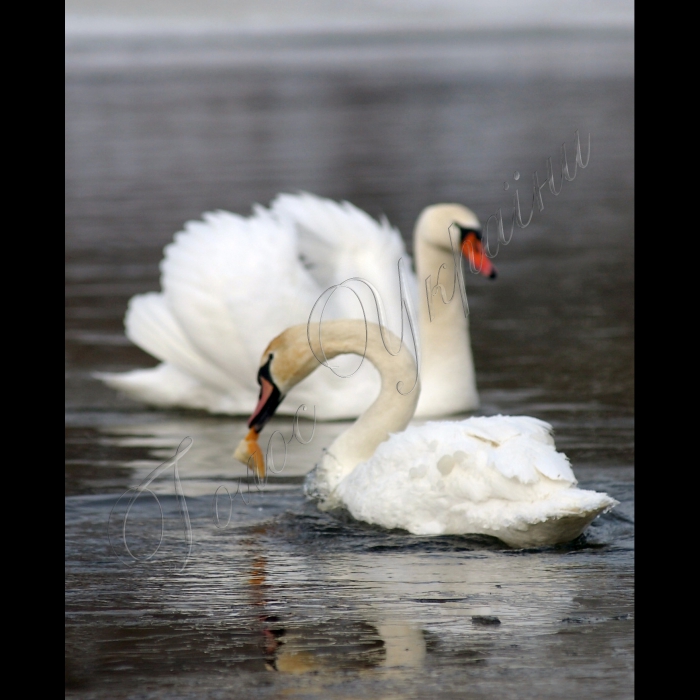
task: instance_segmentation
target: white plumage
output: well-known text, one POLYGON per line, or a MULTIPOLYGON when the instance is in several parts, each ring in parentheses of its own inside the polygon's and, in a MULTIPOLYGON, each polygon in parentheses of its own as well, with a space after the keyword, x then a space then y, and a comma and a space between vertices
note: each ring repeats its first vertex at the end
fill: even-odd
POLYGON ((532 546, 572 540, 601 512, 614 506, 617 502, 605 494, 576 488, 577 483, 566 455, 556 451, 549 424, 531 417, 498 416, 476 417, 456 422, 430 422, 421 426, 411 426, 380 444, 370 459, 357 465, 335 488, 335 496, 357 519, 387 528, 401 528, 418 535, 437 535, 475 533, 494 536, 512 546, 532 546))
MULTIPOLYGON (((278 195, 269 209, 256 205, 250 218, 222 211, 204 214, 202 221, 190 221, 166 249, 161 265, 161 292, 134 296, 129 304, 125 320, 127 338, 162 362, 156 368, 120 373, 96 373, 106 384, 136 399, 160 406, 182 406, 229 414, 248 414, 257 401, 259 388, 255 380, 258 358, 268 341, 290 325, 306 322, 314 303, 327 288, 353 277, 365 278, 375 287, 383 303, 386 326, 398 335, 402 326, 397 263, 402 258, 405 289, 414 310, 419 303, 419 324, 423 340, 438 348, 422 368, 425 392, 416 414, 430 416, 476 408, 478 401, 468 331, 457 294, 451 305, 433 308, 433 323, 428 323, 425 299, 418 299, 418 285, 400 233, 384 219, 379 222, 347 202, 339 203, 306 193, 278 195), (460 370, 445 372, 451 362, 460 370)), ((379 375, 369 363, 364 363, 350 382, 328 372, 315 374, 303 386, 294 389, 279 408, 281 414, 293 414, 301 404, 316 405, 318 420, 356 417, 379 390, 379 375)), ((419 243, 435 280, 441 263, 453 266, 447 228, 456 217, 479 226, 470 210, 452 205, 437 223, 425 229, 428 240, 419 243)), ((363 318, 363 311, 351 291, 337 291, 323 318, 363 318)), ((370 322, 379 320, 370 288, 353 282, 370 322)), ((410 338, 407 322, 403 339, 410 338)))

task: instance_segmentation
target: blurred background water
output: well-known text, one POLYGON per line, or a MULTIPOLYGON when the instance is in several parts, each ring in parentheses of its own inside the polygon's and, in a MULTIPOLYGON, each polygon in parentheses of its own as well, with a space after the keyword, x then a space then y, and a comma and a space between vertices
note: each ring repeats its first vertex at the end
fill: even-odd
MULTIPOLYGON (((504 697, 533 698, 632 697, 633 607, 633 115, 632 10, 629 2, 351 2, 339 9, 329 2, 134 2, 69 0, 66 4, 66 582, 66 693, 76 697, 504 697), (567 547, 515 552, 485 538, 420 538, 376 529, 319 512, 301 496, 302 477, 346 423, 318 424, 311 444, 290 444, 288 464, 260 491, 245 483, 230 512, 224 490, 219 490, 220 530, 212 520, 212 498, 221 484, 234 494, 244 469, 229 456, 245 429, 244 421, 190 411, 156 410, 119 396, 92 378, 92 373, 154 366, 157 362, 125 339, 122 319, 131 295, 158 289, 162 248, 187 221, 216 208, 247 214, 255 201, 265 205, 279 192, 304 190, 350 202, 399 226, 410 248, 413 222, 423 206, 440 201, 464 202, 484 221, 501 206, 508 212, 511 193, 535 171, 544 179, 546 157, 556 161, 563 141, 572 149, 575 130, 591 135, 590 164, 555 197, 543 190, 544 209, 498 253, 498 280, 468 279, 472 341, 483 413, 527 414, 554 424, 557 446, 569 456, 582 486, 610 492, 622 504, 595 522, 584 537, 567 547), (193 548, 181 573, 187 550, 170 470, 151 485, 164 510, 164 542, 152 561, 128 565, 109 548, 108 518, 117 498, 168 458, 187 434, 195 441, 178 468, 192 526, 193 548)), ((161 528, 153 499, 136 506, 128 539, 136 554, 152 552, 161 528)), ((291 435, 291 421, 279 419, 274 426, 291 435)))

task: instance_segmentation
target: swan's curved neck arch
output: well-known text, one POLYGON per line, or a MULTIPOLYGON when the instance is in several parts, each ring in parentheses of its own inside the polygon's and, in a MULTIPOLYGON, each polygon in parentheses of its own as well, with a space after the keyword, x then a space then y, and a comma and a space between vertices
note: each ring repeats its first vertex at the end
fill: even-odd
MULTIPOLYGON (((447 227, 440 231, 438 236, 419 218, 414 235, 414 252, 418 282, 418 310, 421 347, 421 378, 424 389, 421 396, 420 407, 421 415, 455 413, 476 408, 479 404, 469 332, 469 324, 465 312, 459 287, 460 281, 458 276, 452 293, 456 270, 447 227), (439 283, 443 286, 446 299, 453 298, 446 305, 437 287, 439 273, 439 283), (430 310, 428 306, 428 295, 430 299, 430 310)), ((453 243, 459 253, 459 234, 453 226, 453 243)))
MULTIPOLYGON (((342 354, 362 355, 377 368, 381 377, 381 387, 377 397, 348 430, 341 434, 326 451, 318 468, 318 481, 324 481, 324 490, 330 491, 360 463, 371 457, 378 445, 389 437, 390 433, 403 431, 413 417, 421 390, 420 380, 416 381, 416 368, 414 358, 404 344, 396 356, 389 353, 382 340, 379 326, 359 320, 344 319, 322 322, 320 347, 318 324, 309 324, 307 333, 307 324, 290 328, 273 341, 265 352, 274 354, 273 373, 285 375, 279 378, 285 393, 312 372, 320 368, 318 358, 330 360, 342 354)), ((384 329, 384 338, 391 353, 396 353, 401 341, 388 329, 384 329)), ((345 380, 352 386, 352 376, 345 380)), ((321 371, 333 371, 327 367, 321 371)), ((319 397, 321 406, 324 397, 319 397)))

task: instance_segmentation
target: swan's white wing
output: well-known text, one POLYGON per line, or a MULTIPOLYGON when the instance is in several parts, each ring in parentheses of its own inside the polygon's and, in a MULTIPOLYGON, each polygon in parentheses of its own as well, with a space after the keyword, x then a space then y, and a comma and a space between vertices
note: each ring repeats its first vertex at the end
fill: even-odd
MULTIPOLYGON (((388 327, 398 335, 401 331, 401 312, 397 264, 401 258, 405 288, 413 307, 417 309, 417 287, 415 275, 411 267, 411 261, 400 233, 385 218, 378 222, 360 209, 347 202, 337 202, 307 193, 294 195, 281 194, 271 203, 271 211, 282 221, 286 221, 296 228, 299 250, 304 263, 322 291, 353 277, 361 277, 371 283, 378 292, 383 306, 388 327)), ((378 322, 373 296, 363 284, 353 283, 352 288, 360 295, 368 320, 378 322)), ((362 318, 362 311, 349 292, 339 294, 344 300, 343 317, 362 318)), ((408 338, 409 333, 406 325, 404 338, 408 338)))
POLYGON ((107 385, 136 399, 160 406, 182 405, 217 412, 246 412, 255 402, 257 388, 253 382, 243 385, 202 356, 183 331, 171 312, 163 293, 149 293, 133 297, 130 301, 125 320, 126 334, 136 345, 163 362, 159 367, 117 374, 109 373, 95 373, 96 377, 104 381, 107 385))
POLYGON ((524 484, 537 483, 540 474, 552 480, 573 485, 577 483, 567 457, 562 453, 556 451, 554 447, 532 439, 527 436, 518 436, 495 449, 492 455, 494 465, 500 473, 509 478, 514 478, 524 484))
MULTIPOLYGON (((290 325, 305 322, 313 305, 325 288, 302 261, 298 227, 288 218, 256 206, 252 217, 247 218, 221 211, 205 214, 202 221, 189 222, 165 251, 165 257, 161 264, 163 293, 136 296, 130 304, 125 321, 129 339, 168 365, 124 375, 102 375, 103 380, 137 398, 162 405, 186 405, 218 412, 245 413, 253 410, 258 391, 256 377, 260 355, 269 341, 290 325)), ((333 265, 325 271, 336 283, 353 276, 366 277, 382 289, 382 297, 389 294, 386 276, 379 275, 377 261, 383 254, 385 261, 406 253, 399 235, 385 224, 379 224, 357 209, 309 196, 300 196, 309 208, 305 218, 311 230, 324 230, 329 222, 328 211, 334 214, 336 228, 341 227, 344 235, 318 244, 334 251, 321 257, 333 265), (332 248, 354 235, 353 221, 363 222, 363 245, 355 248, 358 260, 350 260, 352 245, 340 251, 332 248), (379 236, 372 249, 371 235, 379 236)), ((366 362, 352 379, 340 379, 323 367, 292 392, 279 408, 280 413, 294 413, 300 403, 317 406, 319 419, 353 417, 365 409, 380 387, 377 371, 366 362)), ((362 313, 349 292, 338 294, 323 318, 361 317, 362 313)), ((307 235, 306 250, 316 250, 307 235)), ((296 207, 297 215, 306 210, 296 207)))
POLYGON ((261 354, 269 341, 291 324, 303 322, 319 292, 316 285, 300 263, 293 229, 280 223, 265 210, 258 208, 253 217, 247 218, 224 212, 205 214, 205 222, 189 222, 185 232, 177 235, 175 243, 168 247, 162 265, 162 285, 169 307, 184 333, 201 357, 219 368, 242 385, 254 384, 261 354))
POLYGON ((551 425, 541 420, 526 416, 499 416, 473 417, 460 423, 463 433, 491 444, 493 448, 491 455, 496 467, 505 477, 518 479, 522 483, 534 483, 540 474, 554 480, 566 482, 573 485, 577 483, 567 457, 555 450, 551 425))
MULTIPOLYGON (((164 295, 183 332, 203 359, 220 368, 241 387, 252 393, 257 393, 256 377, 261 354, 270 340, 291 325, 305 322, 314 303, 323 291, 300 260, 296 232, 289 222, 279 220, 262 207, 256 207, 253 217, 246 218, 223 212, 205 215, 205 222, 192 222, 168 249, 162 266, 164 295)), ((378 391, 379 379, 375 369, 365 362, 362 368, 352 379, 342 379, 321 368, 301 386, 294 390, 278 409, 278 413, 294 413, 300 404, 318 407, 317 416, 322 419, 356 416, 367 406, 367 398, 378 391)), ((346 294, 326 317, 351 316, 353 309, 351 301, 346 294)), ((254 400, 244 412, 253 411, 254 400)))
POLYGON ((168 363, 200 382, 220 391, 227 392, 235 388, 235 384, 227 374, 214 364, 206 360, 184 332, 171 311, 163 294, 157 293, 149 293, 136 296, 130 300, 125 320, 126 334, 131 341, 161 361, 168 363))

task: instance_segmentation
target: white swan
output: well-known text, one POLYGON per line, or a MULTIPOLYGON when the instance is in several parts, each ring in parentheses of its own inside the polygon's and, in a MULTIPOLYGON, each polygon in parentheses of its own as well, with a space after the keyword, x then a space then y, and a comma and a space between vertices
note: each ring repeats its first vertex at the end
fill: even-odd
MULTIPOLYGON (((132 297, 125 319, 126 333, 130 340, 162 362, 157 367, 118 374, 98 373, 98 379, 136 399, 160 406, 181 406, 205 409, 214 413, 247 414, 259 391, 253 380, 259 356, 269 339, 294 323, 305 323, 315 302, 327 288, 355 276, 371 281, 385 303, 387 326, 399 334, 401 326, 397 264, 402 257, 406 290, 414 309, 418 303, 418 323, 422 354, 423 393, 417 411, 418 416, 442 415, 475 409, 479 404, 468 329, 459 290, 447 305, 435 285, 440 282, 448 299, 452 293, 454 264, 448 228, 455 243, 485 276, 496 276, 490 261, 482 252, 479 221, 471 211, 459 205, 435 205, 424 210, 417 221, 414 236, 418 281, 410 268, 410 261, 400 234, 385 219, 378 222, 354 206, 306 194, 278 196, 269 209, 257 206, 249 218, 221 211, 204 215, 204 221, 189 222, 166 249, 161 266, 161 292, 132 297), (431 276, 431 309, 426 299, 425 279, 431 276)), ((365 406, 367 395, 377 394, 380 378, 367 362, 350 383, 330 373, 313 375, 305 385, 292 391, 278 412, 292 415, 301 403, 314 404, 314 397, 325 397, 317 417, 322 420, 356 417, 365 406)), ((324 318, 362 318, 362 310, 351 292, 337 292, 324 318)), ((375 306, 368 288, 355 284, 370 320, 376 317, 375 306)))
MULTIPOLYGON (((377 325, 364 323, 357 320, 338 320, 322 324, 323 351, 328 360, 342 353, 362 354, 366 340, 366 357, 381 373, 381 392, 354 424, 334 441, 305 482, 306 494, 318 499, 321 509, 344 505, 356 519, 387 528, 401 528, 418 535, 484 534, 496 537, 511 546, 522 547, 563 543, 576 538, 597 515, 619 503, 605 494, 576 488, 577 483, 566 456, 556 451, 550 425, 532 417, 476 417, 454 422, 442 421, 406 428, 418 404, 419 384, 410 392, 416 364, 405 346, 395 357, 386 352, 377 325)), ((259 369, 260 399, 249 422, 250 432, 239 444, 233 456, 264 474, 264 459, 256 438, 286 393, 319 367, 320 348, 316 323, 307 337, 307 325, 292 326, 273 340, 263 353, 259 369)), ((388 344, 394 352, 399 346, 399 338, 387 332, 388 344)))

